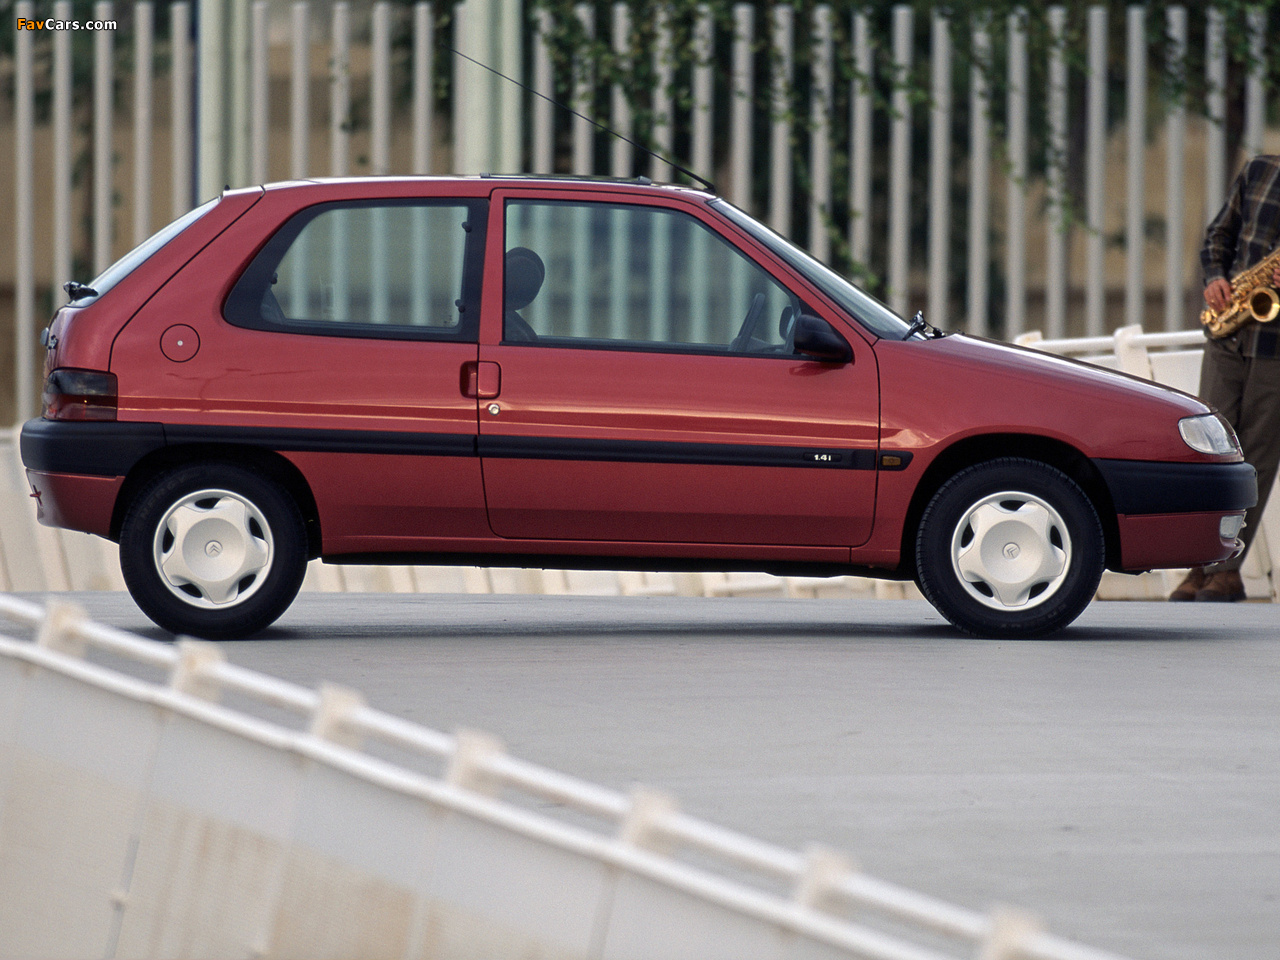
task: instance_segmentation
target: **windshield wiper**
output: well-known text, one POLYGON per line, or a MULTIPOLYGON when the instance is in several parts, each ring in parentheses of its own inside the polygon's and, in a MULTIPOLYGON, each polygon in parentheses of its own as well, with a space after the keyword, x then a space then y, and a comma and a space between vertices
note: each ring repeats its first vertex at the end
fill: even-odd
POLYGON ((915 315, 906 332, 901 339, 904 341, 909 339, 917 333, 924 331, 928 339, 935 339, 944 336, 944 332, 933 326, 926 321, 922 310, 918 310, 915 315))
POLYGON ((99 295, 97 291, 89 285, 74 280, 64 283, 63 288, 73 301, 86 297, 95 297, 99 295))
POLYGON ((917 333, 925 329, 927 325, 922 310, 918 310, 913 319, 906 332, 901 339, 904 341, 909 339, 917 333))

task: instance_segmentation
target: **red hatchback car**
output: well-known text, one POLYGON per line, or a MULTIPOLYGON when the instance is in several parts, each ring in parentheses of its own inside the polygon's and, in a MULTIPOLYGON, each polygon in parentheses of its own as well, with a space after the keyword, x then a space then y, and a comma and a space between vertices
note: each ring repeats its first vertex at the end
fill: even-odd
POLYGON ((173 223, 72 296, 48 329, 44 417, 25 424, 20 445, 42 522, 118 540, 124 578, 141 609, 165 630, 208 637, 249 636, 273 622, 296 597, 308 559, 624 569, 739 570, 913 579, 952 624, 980 636, 1030 637, 1069 625, 1093 597, 1103 568, 1132 571, 1206 563, 1235 555, 1244 510, 1256 501, 1255 477, 1227 424, 1194 397, 1090 366, 908 322, 725 201, 697 190, 639 182, 473 177, 294 182, 230 191, 173 223))

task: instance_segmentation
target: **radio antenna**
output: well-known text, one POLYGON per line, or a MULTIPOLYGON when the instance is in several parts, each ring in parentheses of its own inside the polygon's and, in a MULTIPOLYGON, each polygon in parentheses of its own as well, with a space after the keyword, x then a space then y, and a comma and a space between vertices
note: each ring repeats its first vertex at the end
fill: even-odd
POLYGON ((675 170, 691 179, 705 188, 708 192, 716 193, 714 186, 710 181, 653 150, 623 135, 592 118, 545 94, 456 49, 451 46, 445 46, 450 52, 474 64, 569 113, 578 118, 584 120, 610 135, 622 140, 652 157, 671 166, 675 170))

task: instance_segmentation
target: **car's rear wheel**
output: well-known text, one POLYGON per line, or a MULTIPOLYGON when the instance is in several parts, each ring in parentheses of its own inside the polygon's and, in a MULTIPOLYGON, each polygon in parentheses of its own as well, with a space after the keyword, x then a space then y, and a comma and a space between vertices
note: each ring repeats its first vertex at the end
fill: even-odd
POLYGON ((1035 637, 1055 632, 1074 621, 1094 597, 1104 564, 1104 536, 1096 510, 1080 486, 1060 470, 1042 462, 1005 457, 968 468, 948 480, 932 498, 921 519, 917 537, 917 579, 926 598, 954 625, 974 635, 993 637, 1035 637))
POLYGON ((224 639, 252 635, 275 621, 293 601, 302 583, 306 564, 306 529, 297 504, 283 488, 255 470, 226 462, 186 465, 156 477, 135 499, 124 518, 120 542, 121 569, 129 591, 145 614, 167 631, 214 639, 224 639))

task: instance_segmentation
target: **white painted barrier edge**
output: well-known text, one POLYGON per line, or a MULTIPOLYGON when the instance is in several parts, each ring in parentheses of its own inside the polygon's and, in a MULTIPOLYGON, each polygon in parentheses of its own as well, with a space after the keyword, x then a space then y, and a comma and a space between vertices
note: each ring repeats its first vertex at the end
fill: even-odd
POLYGON ((475 733, 443 734, 365 707, 359 694, 330 686, 314 691, 227 663, 216 645, 186 639, 173 646, 90 621, 82 611, 69 604, 40 605, 0 593, 0 618, 35 629, 35 643, 0 636, 0 654, 31 663, 136 700, 149 702, 241 736, 322 762, 390 789, 417 796, 523 835, 631 872, 686 893, 877 960, 943 960, 941 955, 831 914, 823 906, 856 906, 978 945, 980 957, 1001 960, 1122 960, 1118 956, 1044 933, 1032 917, 1001 907, 986 916, 854 871, 841 855, 817 848, 800 855, 681 814, 672 798, 638 787, 629 797, 505 755, 497 741, 475 733), (672 843, 790 883, 793 895, 789 900, 683 863, 663 851, 672 843), (614 822, 614 835, 598 834, 498 799, 497 790, 511 787, 614 822), (359 751, 364 738, 380 739, 446 761, 449 773, 441 781, 359 751), (216 703, 227 689, 311 719, 309 730, 292 730, 216 703), (82 659, 90 647, 169 671, 168 684, 152 683, 82 659))

